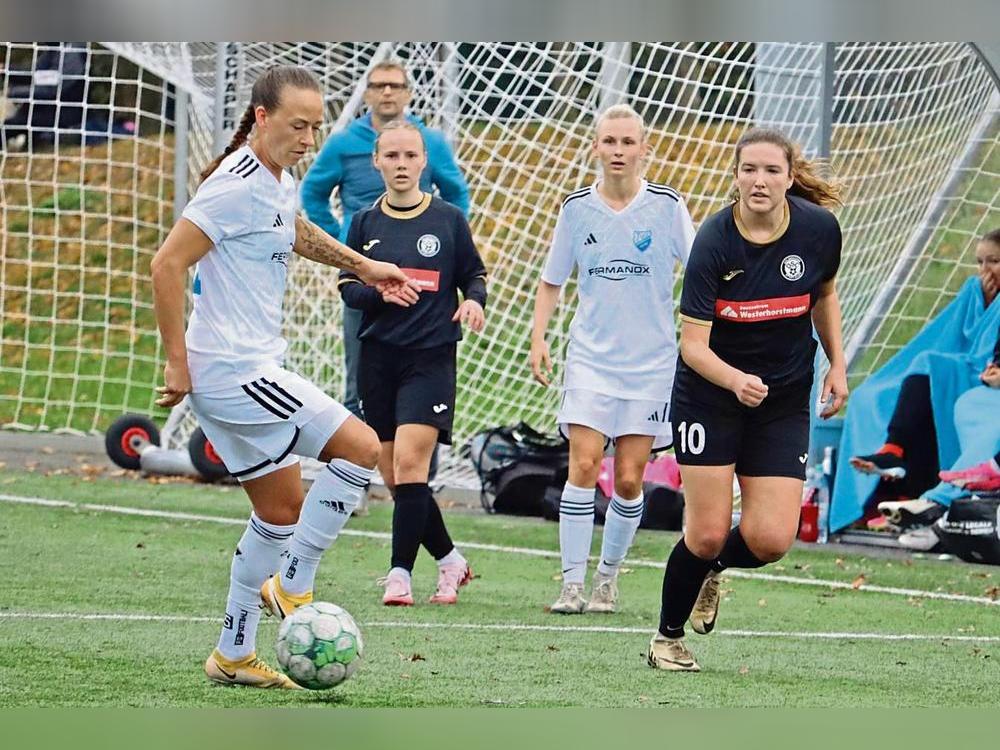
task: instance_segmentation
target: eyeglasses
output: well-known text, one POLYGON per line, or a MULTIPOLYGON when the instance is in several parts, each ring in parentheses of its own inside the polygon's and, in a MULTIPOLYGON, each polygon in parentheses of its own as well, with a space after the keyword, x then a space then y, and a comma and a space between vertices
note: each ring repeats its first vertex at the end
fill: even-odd
POLYGON ((367 85, 368 90, 381 90, 387 87, 392 91, 396 92, 404 90, 408 88, 407 83, 370 81, 367 85))

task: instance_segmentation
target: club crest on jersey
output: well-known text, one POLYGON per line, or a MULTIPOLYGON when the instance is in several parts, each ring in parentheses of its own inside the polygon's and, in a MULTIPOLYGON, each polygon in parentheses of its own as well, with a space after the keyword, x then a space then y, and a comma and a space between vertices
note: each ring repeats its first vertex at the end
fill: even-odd
POLYGON ((780 270, 783 278, 789 281, 796 281, 802 278, 805 268, 803 259, 797 255, 793 254, 785 257, 781 262, 780 270))
POLYGON ((652 230, 633 230, 633 244, 640 252, 644 252, 651 245, 652 239, 652 230))
POLYGON ((440 249, 440 240, 436 235, 430 234, 423 234, 417 241, 417 250, 421 256, 429 258, 437 255, 440 249))

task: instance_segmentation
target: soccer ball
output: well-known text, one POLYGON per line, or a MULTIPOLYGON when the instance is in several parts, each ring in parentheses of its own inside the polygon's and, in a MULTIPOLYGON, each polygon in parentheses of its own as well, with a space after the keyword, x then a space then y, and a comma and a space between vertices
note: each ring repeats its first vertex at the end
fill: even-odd
POLYGON ((359 629, 352 616, 343 608, 327 602, 314 602, 296 609, 293 614, 283 620, 279 630, 276 650, 280 667, 296 684, 309 689, 320 690, 332 688, 347 680, 359 668, 363 653, 363 642, 359 629))

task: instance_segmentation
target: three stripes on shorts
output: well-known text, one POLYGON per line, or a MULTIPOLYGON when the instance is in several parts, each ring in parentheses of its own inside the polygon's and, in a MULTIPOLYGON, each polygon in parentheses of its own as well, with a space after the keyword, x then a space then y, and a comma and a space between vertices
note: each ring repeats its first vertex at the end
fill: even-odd
POLYGON ((282 419, 288 420, 304 404, 275 382, 261 378, 241 387, 249 396, 265 409, 282 419))

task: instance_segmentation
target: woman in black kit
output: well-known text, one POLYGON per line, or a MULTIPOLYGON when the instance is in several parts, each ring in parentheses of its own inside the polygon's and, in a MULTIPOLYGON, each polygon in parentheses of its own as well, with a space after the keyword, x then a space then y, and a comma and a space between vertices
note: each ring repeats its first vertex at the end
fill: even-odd
POLYGON ((392 258, 419 287, 419 294, 407 286, 386 296, 360 283, 354 274, 342 273, 339 285, 345 304, 362 311, 359 389, 366 421, 377 432, 382 448, 378 468, 394 499, 391 570, 381 582, 385 588, 383 604, 394 606, 412 606, 411 572, 421 543, 438 562, 438 586, 430 601, 437 604, 455 604, 459 588, 473 578, 469 564, 453 544, 427 482, 431 456, 438 441, 450 445, 455 405, 456 377, 456 346, 463 323, 476 333, 483 329, 486 297, 485 269, 462 211, 420 190, 419 179, 428 159, 420 130, 410 123, 399 121, 387 124, 376 139, 374 162, 384 179, 387 192, 370 208, 354 215, 347 241, 349 246, 372 259, 392 258))
POLYGON ((808 451, 811 391, 816 343, 812 335, 813 325, 831 365, 821 390, 822 418, 834 416, 847 398, 846 368, 842 345, 841 314, 835 283, 841 252, 841 230, 835 217, 824 207, 838 203, 839 188, 819 177, 796 145, 776 130, 754 128, 745 133, 736 145, 734 203, 708 218, 697 233, 684 279, 680 309, 682 323, 678 363, 670 414, 685 492, 686 532, 670 555, 664 577, 660 627, 650 644, 647 659, 651 667, 674 671, 701 670, 684 641, 684 623, 690 618, 694 630, 705 635, 715 627, 719 602, 718 574, 728 567, 755 568, 780 559, 791 545, 796 532, 808 451), (741 522, 731 529, 733 473, 742 491, 741 522))

